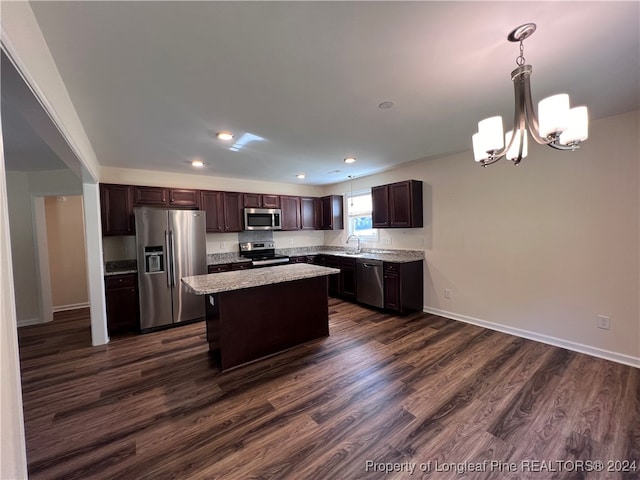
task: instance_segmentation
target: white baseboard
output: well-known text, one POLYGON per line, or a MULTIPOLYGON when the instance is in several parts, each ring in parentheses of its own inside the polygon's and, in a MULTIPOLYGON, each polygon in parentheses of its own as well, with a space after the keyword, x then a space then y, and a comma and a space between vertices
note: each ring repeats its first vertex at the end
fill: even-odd
POLYGON ((424 306, 422 311, 455 320, 479 326, 485 328, 509 334, 577 352, 608 360, 638 368, 640 368, 640 357, 635 357, 590 346, 542 334, 500 324, 480 319, 438 309, 430 307, 424 306))
POLYGON ((21 327, 35 325, 44 323, 41 318, 37 317, 35 318, 17 320, 17 328, 21 327))
POLYGON ((53 313, 57 312, 71 310, 86 308, 90 308, 90 304, 88 302, 82 302, 84 303, 71 304, 58 306, 54 306, 52 309, 53 313))

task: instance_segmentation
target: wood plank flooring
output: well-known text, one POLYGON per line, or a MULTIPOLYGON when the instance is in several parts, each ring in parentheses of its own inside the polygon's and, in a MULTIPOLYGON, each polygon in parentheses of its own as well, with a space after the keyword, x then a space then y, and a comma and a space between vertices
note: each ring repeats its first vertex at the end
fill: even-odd
POLYGON ((29 470, 31 479, 410 479, 419 478, 442 479, 640 479, 640 370, 428 314, 398 317, 330 298, 330 336, 264 360, 221 374, 212 366, 207 351, 204 322, 149 334, 115 338, 106 346, 91 347, 88 310, 57 314, 51 324, 19 328, 25 421, 29 470), (594 472, 595 460, 603 460, 605 471, 594 472))

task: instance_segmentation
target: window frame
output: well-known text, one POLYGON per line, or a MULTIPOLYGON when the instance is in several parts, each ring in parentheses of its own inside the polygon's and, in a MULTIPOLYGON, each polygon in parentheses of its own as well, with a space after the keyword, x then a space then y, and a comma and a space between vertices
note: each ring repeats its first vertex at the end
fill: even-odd
MULTIPOLYGON (((367 196, 371 197, 371 189, 366 190, 356 191, 345 194, 345 208, 347 224, 347 235, 355 235, 359 237, 362 242, 379 242, 379 229, 372 227, 372 234, 360 234, 354 231, 354 223, 351 219, 359 215, 353 215, 350 208, 351 204, 351 199, 357 197, 367 196)), ((372 211, 368 214, 372 216, 372 211)), ((373 218, 372 223, 373 225, 373 218)))

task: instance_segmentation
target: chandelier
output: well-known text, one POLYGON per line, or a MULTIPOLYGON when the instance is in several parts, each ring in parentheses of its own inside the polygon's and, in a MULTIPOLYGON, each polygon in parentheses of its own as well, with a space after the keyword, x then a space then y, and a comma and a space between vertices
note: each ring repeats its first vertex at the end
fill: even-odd
POLYGON ((502 117, 498 116, 488 118, 478 122, 478 132, 472 136, 473 149, 475 161, 486 167, 505 157, 516 165, 527 156, 527 130, 536 142, 561 150, 574 150, 579 148, 580 143, 588 138, 588 118, 587 107, 583 106, 573 108, 569 108, 569 95, 559 94, 544 99, 538 103, 538 117, 534 111, 531 94, 530 79, 533 66, 525 64, 523 41, 533 34, 536 29, 535 23, 527 23, 516 28, 507 37, 510 42, 520 42, 520 54, 516 59, 517 68, 511 72, 515 97, 514 125, 512 130, 503 134, 502 117))

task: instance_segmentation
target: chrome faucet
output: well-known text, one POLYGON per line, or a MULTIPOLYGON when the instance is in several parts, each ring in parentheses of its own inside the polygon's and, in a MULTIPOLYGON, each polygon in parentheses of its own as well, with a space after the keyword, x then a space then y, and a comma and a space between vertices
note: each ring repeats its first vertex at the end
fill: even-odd
POLYGON ((360 253, 361 247, 361 242, 359 236, 352 234, 353 235, 349 235, 347 239, 346 244, 349 244, 350 239, 354 236, 357 240, 357 244, 356 253, 360 253))

